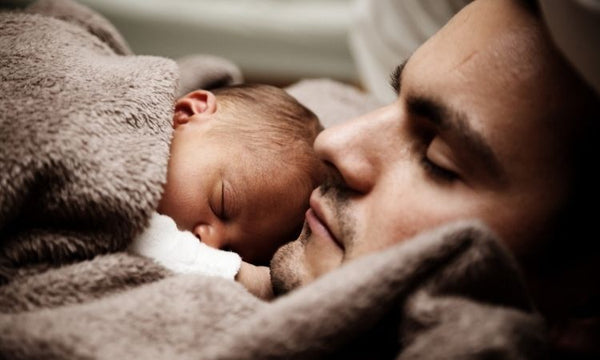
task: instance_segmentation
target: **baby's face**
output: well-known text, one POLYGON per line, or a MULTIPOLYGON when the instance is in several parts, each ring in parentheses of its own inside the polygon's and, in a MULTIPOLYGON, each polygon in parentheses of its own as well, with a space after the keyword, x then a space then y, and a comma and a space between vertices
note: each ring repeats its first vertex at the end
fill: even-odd
POLYGON ((243 138, 211 131, 214 122, 191 122, 175 129, 172 142, 167 181, 158 211, 173 218, 181 230, 189 230, 210 246, 237 252, 245 261, 256 264, 267 264, 276 249, 285 242, 292 239, 303 221, 311 190, 310 181, 299 182, 287 165, 270 155, 266 160, 243 146, 243 138))

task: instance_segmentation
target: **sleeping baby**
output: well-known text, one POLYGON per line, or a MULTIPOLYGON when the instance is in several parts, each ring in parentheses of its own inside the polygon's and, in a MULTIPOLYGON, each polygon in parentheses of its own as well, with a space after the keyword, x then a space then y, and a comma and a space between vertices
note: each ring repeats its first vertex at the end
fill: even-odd
POLYGON ((315 155, 312 147, 314 139, 322 128, 316 116, 284 91, 274 86, 245 84, 221 88, 213 91, 199 90, 187 94, 176 102, 173 120, 174 131, 170 151, 167 179, 161 201, 146 230, 133 241, 130 250, 141 255, 150 257, 176 273, 197 273, 236 279, 257 296, 268 298, 270 294, 269 270, 266 266, 277 248, 286 242, 295 239, 301 228, 311 191, 321 182, 322 165, 315 155))

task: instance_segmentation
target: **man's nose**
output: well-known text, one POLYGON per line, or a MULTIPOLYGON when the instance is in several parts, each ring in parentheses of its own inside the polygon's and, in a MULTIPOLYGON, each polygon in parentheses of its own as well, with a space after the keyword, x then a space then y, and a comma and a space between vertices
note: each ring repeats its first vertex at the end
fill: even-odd
POLYGON ((200 224, 195 227, 193 231, 196 236, 199 237, 202 242, 214 248, 219 249, 226 250, 230 247, 227 240, 225 228, 219 224, 200 224))
POLYGON ((382 150, 382 141, 385 137, 384 127, 381 121, 384 114, 381 108, 360 117, 325 130, 316 138, 314 147, 317 154, 322 160, 334 166, 342 177, 347 187, 360 193, 365 193, 369 192, 377 180, 380 169, 381 161, 380 157, 382 150))

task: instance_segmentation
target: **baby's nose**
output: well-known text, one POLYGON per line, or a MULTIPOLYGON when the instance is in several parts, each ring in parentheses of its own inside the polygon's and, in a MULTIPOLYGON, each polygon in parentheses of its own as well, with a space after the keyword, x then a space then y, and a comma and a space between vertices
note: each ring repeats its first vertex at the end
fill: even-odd
POLYGON ((229 246, 227 242, 225 234, 225 230, 223 227, 206 224, 197 225, 194 229, 194 234, 199 237, 202 242, 214 248, 223 250, 227 250, 229 246))

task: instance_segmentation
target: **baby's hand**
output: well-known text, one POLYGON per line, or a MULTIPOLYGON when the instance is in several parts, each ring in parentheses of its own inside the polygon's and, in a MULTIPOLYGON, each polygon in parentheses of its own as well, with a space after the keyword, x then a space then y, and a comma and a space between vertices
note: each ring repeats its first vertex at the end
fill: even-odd
POLYGON ((242 261, 240 269, 235 278, 235 280, 242 284, 249 292, 258 297, 265 300, 269 300, 273 298, 273 294, 270 276, 270 269, 265 266, 256 266, 242 261))

